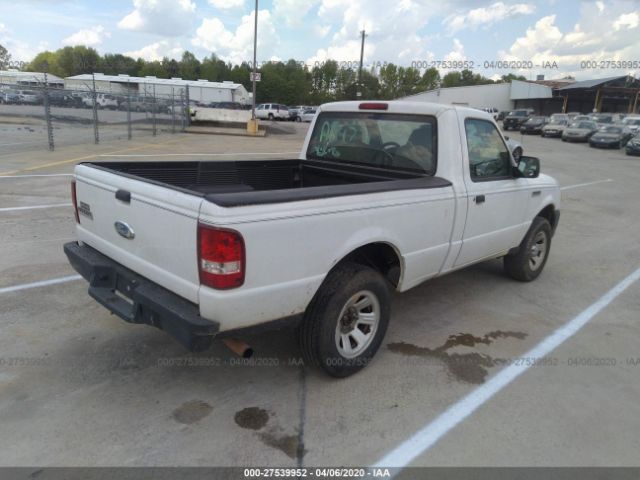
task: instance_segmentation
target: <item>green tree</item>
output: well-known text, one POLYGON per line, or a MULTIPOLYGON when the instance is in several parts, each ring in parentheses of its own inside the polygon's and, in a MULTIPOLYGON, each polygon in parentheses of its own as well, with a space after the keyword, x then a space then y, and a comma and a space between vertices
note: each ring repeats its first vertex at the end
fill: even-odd
POLYGON ((180 77, 186 80, 196 80, 199 78, 200 68, 200 61, 196 58, 194 54, 186 50, 183 54, 179 63, 179 67, 180 77))
POLYGON ((99 59, 97 69, 98 71, 107 75, 111 75, 126 74, 132 76, 137 76, 139 71, 139 66, 135 59, 121 54, 111 54, 107 53, 99 59))
POLYGON ((168 78, 167 72, 161 62, 156 60, 157 61, 144 62, 142 67, 139 73, 140 76, 154 76, 158 78, 168 78))
POLYGON ((65 72, 60 67, 58 64, 58 54, 55 52, 45 51, 37 54, 35 58, 26 66, 26 71, 36 71, 40 72, 43 71, 46 64, 48 72, 58 76, 64 77, 65 72))
POLYGON ((57 64, 64 77, 77 75, 79 74, 96 72, 99 63, 100 57, 96 50, 85 46, 79 45, 77 46, 68 46, 56 51, 57 59, 57 64))
POLYGON ((526 80, 528 79, 522 75, 516 75, 512 73, 508 73, 510 74, 502 75, 499 81, 499 83, 509 83, 513 80, 527 81, 526 80))
POLYGON ((426 69, 422 76, 420 84, 423 90, 431 90, 435 89, 439 87, 441 82, 441 77, 438 69, 434 67, 426 69))
POLYGON ((9 67, 11 60, 11 56, 7 49, 2 45, 0 43, 0 69, 4 70, 5 69, 9 68, 9 67))
POLYGON ((203 59, 200 68, 200 73, 201 77, 210 81, 221 82, 230 78, 230 69, 228 65, 214 54, 210 55, 212 56, 203 59))

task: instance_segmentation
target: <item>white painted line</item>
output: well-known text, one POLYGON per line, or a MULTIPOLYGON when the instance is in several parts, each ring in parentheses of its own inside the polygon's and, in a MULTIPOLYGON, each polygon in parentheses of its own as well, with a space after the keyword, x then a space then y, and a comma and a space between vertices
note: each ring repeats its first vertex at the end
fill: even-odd
POLYGON ((31 174, 27 175, 0 175, 0 179, 9 178, 22 178, 41 177, 48 177, 69 176, 74 176, 74 174, 31 174))
POLYGON ((217 156, 250 155, 283 155, 298 154, 301 152, 297 150, 298 151, 278 152, 243 152, 221 153, 175 153, 153 154, 105 154, 97 155, 100 157, 158 157, 181 156, 209 156, 207 157, 217 156))
POLYGON ((30 289, 35 288, 59 284, 65 283, 81 279, 82 277, 79 275, 73 275, 69 276, 53 279, 24 284, 7 287, 0 288, 0 294, 9 293, 30 289))
POLYGON ((0 146, 7 146, 20 145, 24 145, 31 144, 42 143, 38 141, 39 142, 24 142, 12 143, 8 143, 0 144, 0 146))
MULTIPOLYGON (((529 365, 513 364, 503 369, 485 383, 451 406, 445 411, 409 438, 378 460, 373 467, 394 467, 403 468, 428 450, 450 431, 518 377, 529 369, 529 365)), ((640 267, 571 320, 551 334, 522 356, 524 358, 543 358, 575 334, 595 316, 606 307, 630 286, 640 279, 640 267)))
POLYGON ((610 179, 604 179, 606 180, 601 180, 597 181, 578 184, 561 187, 560 190, 566 190, 583 187, 602 183, 612 182, 614 180, 610 179))
POLYGON ((65 203, 63 204, 56 204, 42 205, 30 206, 16 207, 0 208, 0 212, 17 211, 23 210, 42 209, 51 208, 66 207, 70 207, 73 205, 69 203, 65 203))

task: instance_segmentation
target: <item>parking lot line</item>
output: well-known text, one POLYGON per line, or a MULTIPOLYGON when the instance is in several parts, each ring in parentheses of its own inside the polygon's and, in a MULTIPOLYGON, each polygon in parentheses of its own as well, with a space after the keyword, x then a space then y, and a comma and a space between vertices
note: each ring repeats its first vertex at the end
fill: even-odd
POLYGON ((23 175, 0 175, 0 179, 9 178, 21 178, 42 177, 48 177, 69 176, 74 176, 74 174, 27 174, 23 175))
MULTIPOLYGON (((518 377, 529 369, 531 365, 527 365, 523 364, 513 364, 503 369, 484 384, 474 390, 449 408, 410 437, 378 460, 373 467, 392 467, 403 468, 428 450, 450 431, 518 377)), ((546 356, 575 334, 593 318, 640 278, 640 268, 637 269, 571 320, 556 330, 521 357, 538 359, 546 356)))
MULTIPOLYGON (((96 158, 99 154, 90 155, 58 161, 10 171, 0 172, 0 176, 14 175, 21 172, 33 171, 36 170, 71 163, 87 160, 92 158, 96 158)), ((150 147, 166 145, 175 142, 179 143, 181 140, 174 139, 164 142, 145 144, 134 147, 116 150, 106 153, 116 153, 139 150, 150 147)))
POLYGON ((53 279, 35 282, 7 287, 0 288, 0 294, 8 293, 35 288, 65 283, 81 279, 82 277, 79 275, 72 275, 70 276, 62 277, 53 279))
POLYGON ((50 208, 66 207, 70 207, 73 205, 69 203, 63 203, 65 204, 60 204, 38 205, 34 206, 12 207, 8 207, 0 208, 0 212, 18 211, 23 210, 43 209, 50 208))
POLYGON ((611 179, 604 179, 606 180, 601 180, 590 182, 572 185, 565 186, 560 188, 560 190, 567 190, 582 187, 598 184, 602 183, 613 182, 613 180, 611 179))

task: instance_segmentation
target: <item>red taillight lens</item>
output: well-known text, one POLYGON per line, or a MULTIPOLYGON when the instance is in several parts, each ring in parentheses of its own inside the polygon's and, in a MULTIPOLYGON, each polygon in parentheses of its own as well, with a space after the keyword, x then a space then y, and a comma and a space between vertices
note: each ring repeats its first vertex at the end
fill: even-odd
POLYGON ((359 105, 359 109, 362 110, 388 110, 388 103, 376 102, 365 102, 367 103, 362 103, 359 105))
POLYGON ((236 231, 218 228, 198 223, 198 244, 199 252, 198 256, 200 279, 201 284, 217 289, 229 289, 239 287, 244 283, 245 271, 245 252, 244 241, 241 235, 236 231))
POLYGON ((77 202, 76 185, 76 181, 72 179, 71 186, 71 195, 73 207, 74 209, 75 219, 78 224, 80 223, 78 208, 77 202))

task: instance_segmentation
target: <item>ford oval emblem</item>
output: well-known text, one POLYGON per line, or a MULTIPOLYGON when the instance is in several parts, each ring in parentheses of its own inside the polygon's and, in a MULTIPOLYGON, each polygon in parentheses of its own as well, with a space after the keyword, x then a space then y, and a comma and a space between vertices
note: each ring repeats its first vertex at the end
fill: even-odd
POLYGON ((115 229, 119 235, 127 239, 132 239, 136 236, 133 230, 127 223, 120 221, 116 221, 114 225, 115 229))

